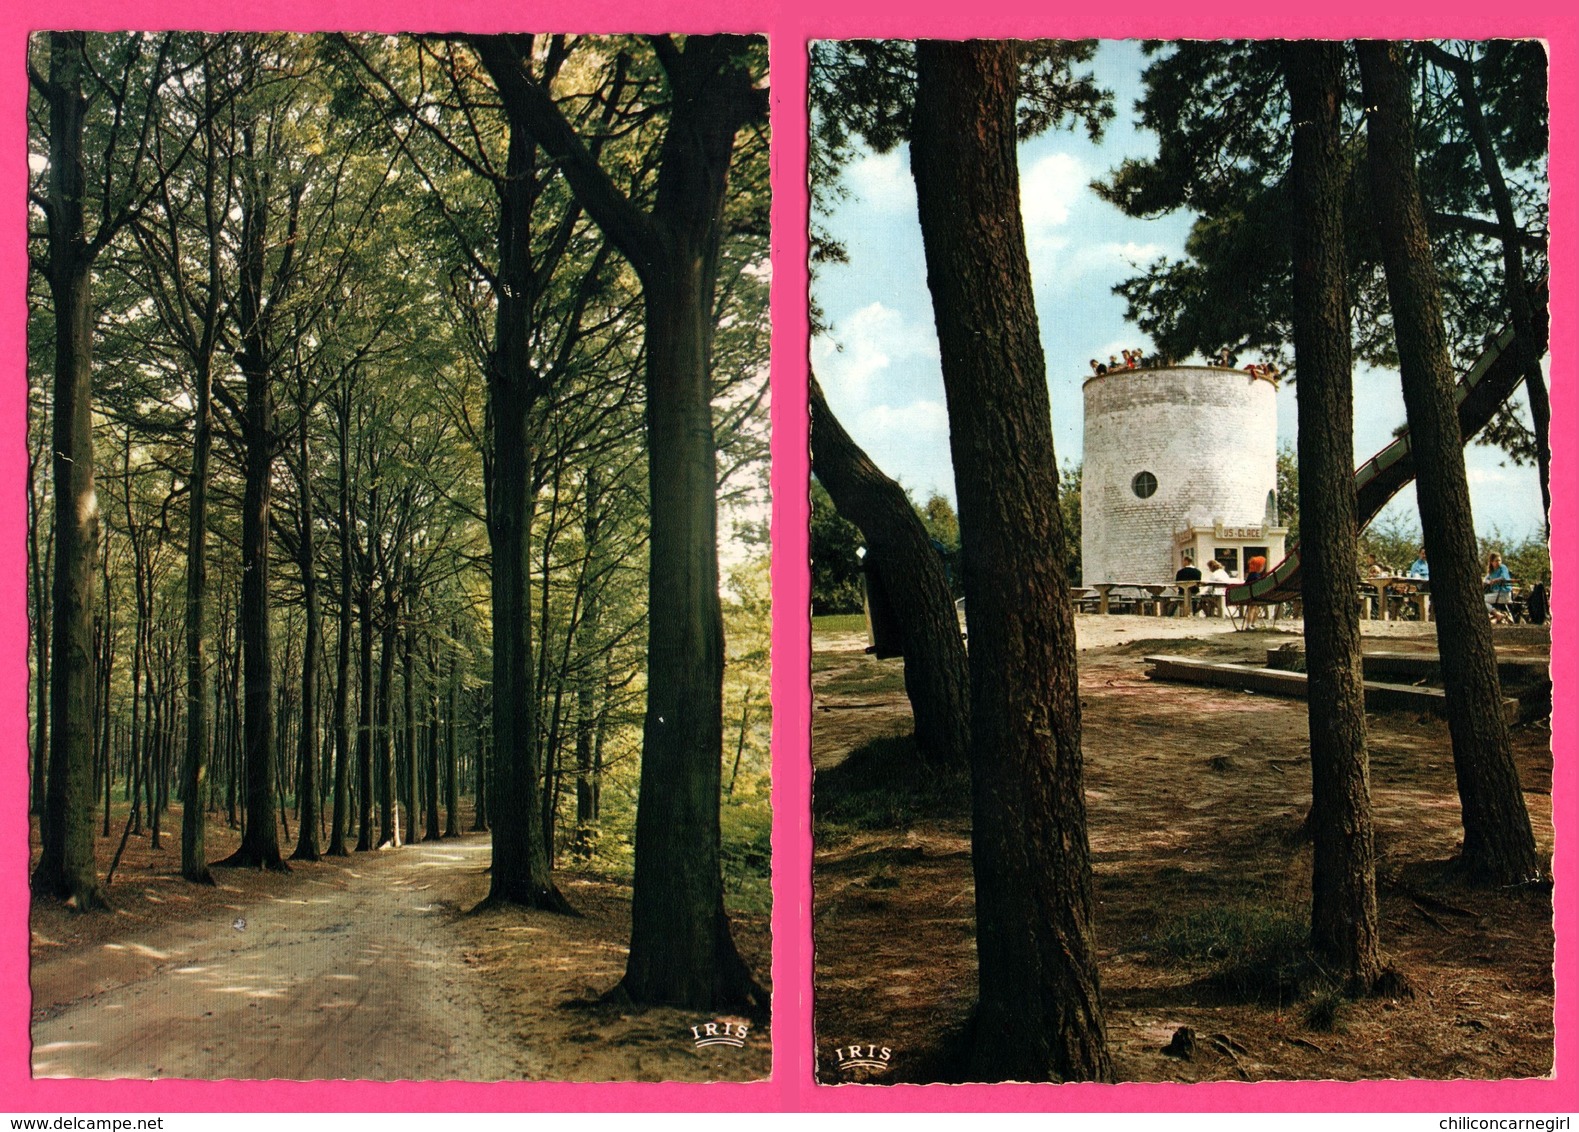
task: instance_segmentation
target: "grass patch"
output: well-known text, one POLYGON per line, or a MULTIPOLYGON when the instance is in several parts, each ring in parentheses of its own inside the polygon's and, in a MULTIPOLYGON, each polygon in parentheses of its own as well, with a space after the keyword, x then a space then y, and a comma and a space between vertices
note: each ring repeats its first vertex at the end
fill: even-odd
POLYGON ((1191 913, 1164 925, 1152 942, 1151 950, 1169 961, 1205 961, 1211 965, 1210 984, 1237 1000, 1288 1003, 1300 995, 1330 990, 1330 981, 1311 960, 1308 944, 1308 925, 1303 914, 1287 907, 1246 901, 1191 913))
POLYGON ((825 632, 835 633, 852 632, 866 632, 866 621, 864 613, 852 613, 848 614, 831 614, 812 617, 812 633, 825 632))
POLYGON ((923 817, 968 812, 970 803, 969 776, 964 767, 955 772, 940 772, 924 765, 917 750, 912 733, 873 740, 852 752, 841 764, 818 773, 814 783, 813 814, 823 833, 832 832, 828 827, 851 827, 859 829, 904 829, 923 817))

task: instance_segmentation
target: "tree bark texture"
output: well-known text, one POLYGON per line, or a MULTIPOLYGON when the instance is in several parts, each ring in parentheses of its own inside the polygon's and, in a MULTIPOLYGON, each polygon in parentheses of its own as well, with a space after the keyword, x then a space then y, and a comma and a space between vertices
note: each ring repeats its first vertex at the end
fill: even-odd
POLYGON ((99 531, 92 434, 92 343, 91 260, 84 224, 83 131, 87 104, 82 94, 83 34, 55 32, 50 33, 50 71, 45 92, 50 116, 49 282, 56 320, 52 461, 56 558, 52 588, 51 661, 49 672, 50 750, 45 805, 40 819, 42 847, 31 885, 36 892, 63 900, 80 910, 104 906, 94 849, 94 683, 93 626, 99 531))
POLYGON ((301 697, 301 728, 298 736, 297 755, 300 770, 298 782, 298 840, 291 859, 315 861, 320 859, 318 767, 319 751, 318 680, 321 622, 316 561, 312 495, 310 488, 307 398, 303 395, 301 430, 298 440, 300 460, 298 558, 302 584, 305 630, 300 681, 301 697))
POLYGON ((1461 861, 1469 873, 1492 883, 1513 884, 1539 876, 1540 866, 1501 708, 1501 692, 1490 626, 1482 598, 1481 573, 1458 422, 1451 398, 1453 378, 1443 325, 1440 293, 1417 178, 1406 44, 1362 40, 1357 46, 1368 119, 1370 178, 1397 341, 1404 398, 1417 469, 1417 497, 1431 572, 1448 716, 1465 833, 1461 861))
POLYGON ((496 338, 489 371, 489 393, 494 429, 494 479, 489 515, 493 568, 493 754, 489 801, 494 856, 488 902, 508 902, 560 911, 570 907, 554 885, 539 822, 542 784, 538 756, 530 590, 532 525, 535 509, 531 477, 534 447, 531 418, 540 391, 530 356, 535 289, 531 242, 533 207, 536 195, 536 147, 529 133, 511 120, 507 177, 499 186, 501 212, 498 238, 500 285, 497 297, 496 338))
POLYGON ((1293 271, 1293 333, 1297 366, 1300 535, 1313 793, 1310 822, 1314 840, 1312 946, 1338 966, 1355 992, 1367 992, 1381 974, 1359 612, 1354 596, 1354 579, 1359 576, 1357 510, 1353 471, 1353 412, 1351 330, 1345 284, 1342 147, 1343 45, 1312 40, 1286 43, 1283 60, 1293 123, 1291 174, 1293 271))
POLYGON ((350 532, 349 447, 349 394, 342 392, 343 401, 336 406, 339 456, 338 485, 340 562, 335 695, 333 720, 334 740, 333 800, 328 855, 347 856, 346 836, 349 813, 349 766, 350 756, 349 715, 353 582, 350 532))
POLYGON ((948 404, 970 625, 973 845, 980 991, 968 1072, 974 1079, 1107 1080, 1111 1077, 1096 964, 1091 869, 1086 829, 1074 624, 1064 570, 1065 545, 1046 380, 1021 216, 1016 153, 1017 52, 1013 43, 919 43, 911 159, 948 404))
POLYGON ((358 853, 374 849, 372 822, 374 799, 373 772, 373 713, 374 707, 373 684, 373 621, 371 584, 364 572, 357 600, 359 623, 359 689, 357 749, 358 837, 354 848, 358 853))
POLYGON ((970 723, 969 676, 966 653, 947 576, 925 528, 904 490, 878 468, 835 419, 813 374, 810 385, 812 469, 842 515, 860 528, 870 559, 880 564, 899 625, 904 659, 905 686, 914 717, 917 748, 924 762, 935 768, 965 768, 969 762, 970 723))

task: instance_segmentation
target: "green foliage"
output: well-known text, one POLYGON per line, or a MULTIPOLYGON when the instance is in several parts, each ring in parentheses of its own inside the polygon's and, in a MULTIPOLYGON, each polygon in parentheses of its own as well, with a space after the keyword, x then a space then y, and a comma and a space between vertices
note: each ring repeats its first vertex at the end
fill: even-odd
POLYGON ((1149 945, 1150 951, 1169 960, 1207 961, 1212 967, 1212 983, 1237 1000, 1289 1002, 1315 973, 1308 954, 1308 925, 1304 916, 1291 907, 1247 901, 1205 908, 1164 924, 1149 945))
POLYGON ((813 478, 811 485, 810 555, 811 561, 811 597, 813 614, 859 613, 862 608, 862 576, 860 559, 856 552, 865 543, 859 529, 839 514, 825 488, 813 478))
POLYGON ((1083 462, 1066 461, 1060 470, 1058 492, 1058 501, 1064 528, 1067 556, 1066 573, 1071 585, 1081 584, 1083 575, 1082 550, 1082 498, 1083 462))
MULTIPOLYGON (((1128 317, 1149 334, 1164 355, 1183 358, 1228 344, 1241 353, 1258 350, 1286 361, 1291 341, 1291 269, 1286 176, 1290 151, 1287 98, 1281 72, 1281 43, 1239 40, 1150 44, 1139 121, 1158 136, 1158 153, 1148 160, 1128 160, 1094 188, 1129 215, 1150 217, 1186 208, 1197 215, 1182 260, 1159 259, 1114 289, 1129 301, 1128 317)), ((1432 216, 1433 249, 1442 275, 1449 333, 1459 364, 1466 364, 1507 318, 1498 244, 1486 218, 1493 214, 1484 177, 1467 138, 1453 82, 1422 53, 1417 112, 1422 184, 1432 216)), ((1530 279, 1545 271, 1546 186, 1545 57, 1538 45, 1495 42, 1445 44, 1448 51, 1473 60, 1480 93, 1531 248, 1530 279)), ((1350 95, 1344 106, 1347 152, 1346 239, 1357 353, 1376 365, 1395 365, 1391 327, 1366 183, 1362 102, 1351 62, 1350 95)))
POLYGON ((1297 452, 1292 445, 1286 443, 1279 446, 1277 456, 1276 479, 1276 490, 1280 523, 1288 528, 1285 545, 1292 550, 1299 542, 1299 520, 1300 516, 1298 462, 1297 452))

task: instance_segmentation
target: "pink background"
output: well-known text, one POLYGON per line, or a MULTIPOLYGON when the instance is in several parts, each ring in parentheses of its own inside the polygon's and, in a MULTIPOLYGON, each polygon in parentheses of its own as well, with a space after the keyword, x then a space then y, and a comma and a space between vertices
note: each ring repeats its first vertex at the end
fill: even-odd
MULTIPOLYGON (((1579 612, 1579 589, 1566 585, 1579 477, 1569 446, 1579 410, 1579 389, 1570 388, 1575 357, 1575 132, 1579 22, 1548 4, 1443 3, 1193 4, 1182 10, 1153 1, 1066 5, 878 0, 721 0, 653 5, 617 0, 554 0, 520 8, 493 0, 278 1, 258 6, 227 0, 54 0, 26 13, 12 0, 0 17, 0 197, 0 380, 0 795, 5 808, 0 827, 0 1112, 286 1110, 867 1110, 1558 1111, 1579 1109, 1573 820, 1579 787, 1574 758, 1575 710, 1559 695, 1554 720, 1553 807, 1562 816, 1554 862, 1557 915, 1556 1074, 1553 1080, 1449 1082, 820 1087, 812 1079, 809 692, 806 399, 807 339, 805 76, 807 40, 853 36, 1185 38, 1229 37, 1544 37, 1551 48, 1552 324, 1553 485, 1554 623, 1566 627, 1579 612), (773 101, 773 435, 775 856, 773 1078, 767 1083, 728 1085, 31 1081, 29 1077, 25 517, 25 48, 27 33, 54 27, 91 29, 657 32, 766 32, 771 38, 773 101)), ((1553 676, 1559 690, 1572 686, 1579 649, 1564 636, 1553 642, 1553 676)))

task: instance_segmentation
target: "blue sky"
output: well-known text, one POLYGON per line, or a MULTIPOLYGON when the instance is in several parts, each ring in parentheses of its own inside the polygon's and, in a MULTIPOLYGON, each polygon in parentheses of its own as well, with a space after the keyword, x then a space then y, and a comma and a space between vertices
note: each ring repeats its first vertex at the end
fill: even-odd
MULTIPOLYGON (((934 490, 954 499, 944 395, 907 150, 884 155, 866 154, 843 172, 849 195, 824 222, 849 251, 849 263, 820 266, 812 290, 831 327, 812 343, 812 360, 835 415, 881 468, 923 498, 934 490)), ((1125 303, 1111 288, 1155 257, 1180 255, 1192 217, 1181 213, 1155 220, 1133 220, 1098 198, 1088 185, 1127 158, 1152 156, 1156 137, 1132 124, 1145 60, 1137 41, 1104 41, 1094 62, 1099 82, 1114 91, 1116 115, 1099 144, 1067 131, 1044 134, 1020 147, 1021 195, 1042 341, 1046 356, 1056 449, 1061 463, 1081 458, 1082 386, 1091 358, 1105 359, 1126 347, 1150 350, 1151 342, 1124 318, 1125 303)), ((1478 531, 1517 540, 1540 531, 1540 495, 1535 470, 1510 466, 1499 450, 1473 445, 1466 458, 1478 531)), ((1383 448, 1405 415, 1396 373, 1361 368, 1355 374, 1356 460, 1383 448)), ((1296 429, 1294 387, 1285 384, 1278 401, 1280 443, 1294 444, 1296 429)), ((1412 487, 1402 492, 1383 516, 1417 525, 1412 487)))

